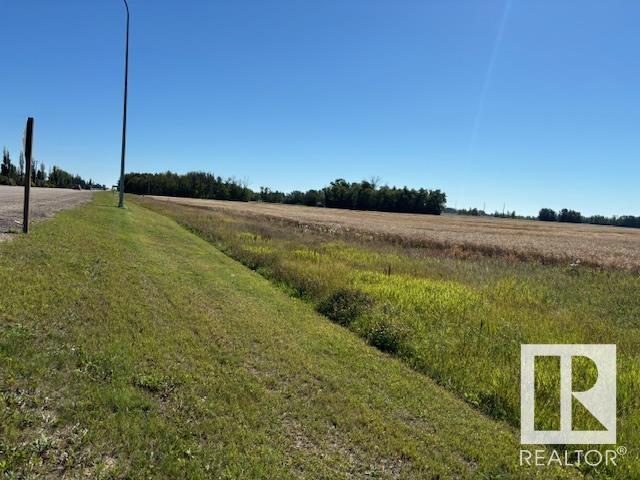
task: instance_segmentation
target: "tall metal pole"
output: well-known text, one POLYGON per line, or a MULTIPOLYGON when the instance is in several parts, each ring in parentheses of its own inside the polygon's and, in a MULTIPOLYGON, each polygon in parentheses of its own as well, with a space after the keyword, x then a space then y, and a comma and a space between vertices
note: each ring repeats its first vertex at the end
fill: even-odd
POLYGON ((127 113, 128 76, 129 39, 129 9, 127 0, 124 0, 127 15, 126 24, 126 35, 125 58, 125 68, 124 91, 123 123, 122 138, 121 165, 119 188, 119 207, 124 208, 125 159, 126 149, 126 135, 127 113))
POLYGON ((25 133, 25 140, 24 145, 26 165, 27 174, 24 181, 24 196, 23 219, 23 232, 28 234, 29 226, 29 211, 30 193, 31 179, 32 157, 33 129, 34 121, 33 117, 28 117, 25 133))

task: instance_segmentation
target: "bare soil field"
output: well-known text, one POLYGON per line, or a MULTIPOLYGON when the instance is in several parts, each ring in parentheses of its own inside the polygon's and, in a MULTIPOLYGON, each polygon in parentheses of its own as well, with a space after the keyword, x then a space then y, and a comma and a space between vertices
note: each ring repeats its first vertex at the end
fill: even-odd
MULTIPOLYGON (((30 217, 32 221, 51 216, 58 211, 76 206, 91 199, 92 192, 67 189, 37 188, 32 187, 30 195, 30 217)), ((22 229, 24 192, 24 187, 0 186, 0 240, 8 238, 8 232, 22 229)))
POLYGON ((530 259, 560 263, 573 263, 578 261, 588 265, 618 268, 640 271, 640 230, 596 225, 555 223, 482 217, 469 217, 453 215, 438 216, 379 212, 369 212, 253 202, 248 203, 171 197, 152 196, 159 200, 208 209, 217 210, 238 216, 253 217, 260 216, 275 221, 285 222, 297 227, 320 231, 332 234, 405 244, 409 246, 438 248, 458 256, 477 254, 512 257, 525 260, 530 259))

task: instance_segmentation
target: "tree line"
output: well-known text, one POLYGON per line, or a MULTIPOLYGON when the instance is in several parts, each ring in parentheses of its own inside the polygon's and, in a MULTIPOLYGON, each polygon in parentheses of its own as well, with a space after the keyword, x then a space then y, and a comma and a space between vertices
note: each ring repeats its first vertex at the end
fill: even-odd
POLYGON ((634 228, 640 228, 640 216, 632 216, 630 215, 607 217, 600 215, 595 215, 587 217, 583 216, 579 211, 571 210, 565 208, 557 212, 549 208, 542 208, 539 213, 538 220, 542 221, 551 222, 578 223, 584 223, 602 225, 607 225, 634 228))
MULTIPOLYGON (((30 176, 32 185, 43 187, 66 188, 80 188, 84 189, 97 188, 106 188, 102 185, 93 183, 92 180, 86 181, 78 175, 74 175, 54 165, 48 173, 44 162, 38 162, 32 159, 32 166, 30 176)), ((0 164, 0 185, 24 185, 27 177, 24 155, 21 151, 17 165, 13 164, 9 151, 4 147, 2 154, 2 161, 0 164)))
POLYGON ((445 210, 445 213, 461 215, 468 216, 489 216, 499 218, 521 219, 528 220, 535 220, 535 217, 521 215, 517 214, 515 210, 511 211, 502 211, 504 212, 495 211, 492 213, 487 213, 485 210, 476 208, 462 209, 451 208, 447 207, 445 210))
POLYGON ((130 173, 125 176, 125 191, 130 193, 242 201, 260 201, 270 203, 281 203, 323 207, 410 213, 441 214, 446 203, 446 194, 439 190, 399 188, 386 185, 379 186, 379 181, 375 179, 358 182, 348 182, 343 179, 337 179, 322 189, 302 191, 297 190, 289 193, 272 190, 262 186, 259 191, 252 191, 245 183, 232 178, 226 179, 204 172, 192 172, 182 175, 171 172, 164 173, 130 173))
POLYGON ((562 209, 557 212, 549 208, 542 208, 537 216, 531 216, 517 215, 515 211, 487 213, 482 209, 473 208, 465 209, 458 209, 447 207, 444 213, 471 216, 490 216, 500 218, 506 218, 526 220, 536 220, 548 222, 577 223, 584 223, 600 225, 605 225, 635 228, 640 228, 640 216, 636 217, 631 215, 607 217, 600 215, 584 216, 578 211, 567 209, 562 209))
POLYGON ((125 192, 128 193, 211 199, 242 201, 248 201, 253 199, 254 193, 247 187, 246 182, 240 181, 233 178, 223 179, 208 172, 190 172, 183 175, 168 171, 164 173, 125 173, 125 192))

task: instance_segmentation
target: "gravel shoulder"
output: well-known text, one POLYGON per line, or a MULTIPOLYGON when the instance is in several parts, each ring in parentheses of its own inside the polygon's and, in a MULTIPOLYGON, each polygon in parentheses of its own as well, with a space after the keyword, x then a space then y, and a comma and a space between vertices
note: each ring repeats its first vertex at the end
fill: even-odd
MULTIPOLYGON (((53 216, 58 211, 74 207, 88 201, 92 198, 93 192, 67 189, 41 188, 32 187, 30 197, 30 221, 35 221, 53 216)), ((10 232, 20 231, 22 227, 24 192, 24 187, 0 186, 0 241, 10 238, 10 232)))

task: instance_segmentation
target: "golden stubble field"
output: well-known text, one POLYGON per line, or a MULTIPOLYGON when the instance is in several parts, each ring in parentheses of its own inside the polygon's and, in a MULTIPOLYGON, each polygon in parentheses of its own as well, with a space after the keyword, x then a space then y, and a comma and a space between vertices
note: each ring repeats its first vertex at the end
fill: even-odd
POLYGON ((159 200, 225 212, 238 216, 254 217, 261 216, 298 226, 332 234, 392 241, 409 245, 441 248, 458 255, 474 253, 570 263, 579 262, 591 265, 620 268, 640 271, 640 230, 616 227, 582 224, 573 224, 504 219, 489 217, 471 217, 452 215, 437 216, 381 212, 371 212, 252 202, 247 203, 226 201, 154 196, 159 200))

